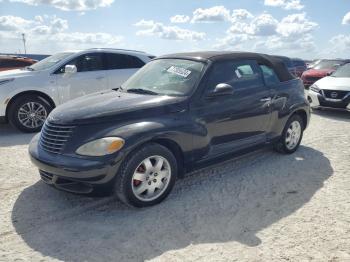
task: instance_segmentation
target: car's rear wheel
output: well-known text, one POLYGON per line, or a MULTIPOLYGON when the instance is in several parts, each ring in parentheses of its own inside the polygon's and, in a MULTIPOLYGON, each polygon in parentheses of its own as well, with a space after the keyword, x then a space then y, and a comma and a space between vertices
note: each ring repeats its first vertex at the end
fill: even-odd
POLYGON ((36 132, 40 131, 47 117, 52 110, 53 109, 49 102, 42 98, 38 96, 32 95, 22 96, 16 99, 11 105, 9 109, 9 119, 12 125, 13 125, 21 131, 29 133, 36 132))
POLYGON ((277 143, 275 145, 275 150, 281 153, 285 153, 290 154, 295 152, 298 148, 301 142, 303 136, 304 126, 302 118, 298 115, 293 115, 287 122, 287 123, 284 129, 281 137, 277 143))
POLYGON ((116 178, 116 193, 120 200, 129 205, 137 207, 142 207, 151 206, 159 203, 167 197, 173 187, 177 177, 177 163, 175 158, 171 151, 162 145, 151 143, 131 153, 129 157, 127 157, 121 166, 116 178))

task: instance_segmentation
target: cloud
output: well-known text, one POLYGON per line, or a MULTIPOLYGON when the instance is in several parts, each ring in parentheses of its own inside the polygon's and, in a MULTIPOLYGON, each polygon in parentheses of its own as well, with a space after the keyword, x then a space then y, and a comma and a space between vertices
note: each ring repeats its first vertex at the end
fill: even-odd
POLYGON ((232 11, 231 20, 232 23, 244 20, 253 18, 253 16, 248 10, 244 9, 236 9, 232 11))
POLYGON ((318 53, 317 52, 317 57, 338 58, 348 58, 348 55, 350 51, 350 34, 340 34, 333 36, 329 41, 327 46, 318 53))
POLYGON ((257 41, 254 46, 255 51, 256 50, 265 50, 271 52, 282 51, 287 52, 290 54, 304 52, 314 51, 316 48, 313 37, 311 34, 306 34, 297 39, 292 39, 277 35, 271 36, 264 40, 257 41))
POLYGON ((342 24, 345 25, 350 24, 350 12, 348 12, 344 17, 342 21, 342 24))
POLYGON ((8 15, 10 16, 1 16, 0 19, 0 31, 20 31, 25 29, 26 28, 27 28, 33 24, 33 21, 27 20, 20 17, 14 16, 8 15))
POLYGON ((289 10, 300 10, 304 8, 304 5, 302 5, 300 0, 265 0, 264 3, 266 6, 281 7, 284 9, 289 10))
POLYGON ((229 21, 230 19, 230 11, 223 6, 215 6, 207 9, 197 8, 193 13, 193 17, 191 21, 193 23, 207 23, 225 21, 229 21))
POLYGON ((239 12, 243 14, 246 13, 246 15, 238 15, 231 19, 232 25, 226 32, 226 36, 220 39, 217 39, 217 43, 213 47, 217 49, 229 49, 265 52, 280 52, 293 54, 298 53, 313 51, 316 49, 314 42, 314 37, 310 34, 317 28, 318 24, 308 19, 305 13, 300 13, 288 15, 279 21, 270 14, 264 13, 254 16, 248 12, 239 12))
POLYGON ((186 23, 190 21, 190 17, 185 15, 176 15, 170 18, 171 23, 186 23))
POLYGON ((250 40, 254 39, 255 38, 251 36, 246 34, 234 34, 230 35, 227 35, 225 38, 221 39, 217 39, 217 43, 213 46, 215 50, 216 49, 220 49, 218 50, 225 49, 229 49, 233 47, 237 50, 243 50, 244 48, 244 43, 245 43, 250 40))
POLYGON ((120 43, 122 41, 123 37, 119 36, 114 36, 110 34, 104 33, 86 33, 74 32, 72 33, 62 33, 56 34, 51 36, 50 39, 55 41, 71 43, 86 45, 112 45, 120 43))
MULTIPOLYGON (((259 36, 257 35, 265 36, 272 35, 276 33, 277 25, 278 25, 278 21, 269 14, 265 13, 255 17, 250 17, 253 18, 249 23, 236 20, 235 21, 228 31, 228 34, 243 34, 252 35, 259 36)), ((243 18, 244 21, 247 18, 243 18)))
POLYGON ((252 20, 251 25, 253 32, 254 35, 266 36, 275 34, 278 23, 278 22, 272 15, 265 13, 256 17, 252 20))
POLYGON ((154 20, 142 20, 135 24, 136 27, 144 28, 141 30, 137 31, 136 35, 143 36, 158 36, 159 38, 171 40, 187 40, 196 41, 205 39, 206 34, 205 33, 193 31, 175 26, 165 26, 164 24, 157 22, 152 21, 154 20))
MULTIPOLYGON (((27 41, 29 46, 33 47, 42 52, 50 52, 43 50, 43 44, 48 51, 53 45, 58 49, 77 48, 98 47, 110 46, 121 43, 124 37, 103 33, 94 33, 90 32, 86 33, 78 32, 68 32, 69 26, 68 21, 60 18, 54 15, 55 16, 42 15, 44 16, 36 16, 31 20, 27 20, 20 17, 12 16, 0 16, 0 38, 4 43, 13 41, 18 44, 21 33, 25 33, 27 37, 27 41)), ((11 43, 5 46, 10 52, 12 47, 11 43)))
POLYGON ((111 5, 114 1, 115 0, 8 0, 11 2, 18 2, 26 4, 35 6, 45 4, 45 5, 49 5, 62 10, 69 11, 83 11, 96 9, 102 7, 107 7, 111 5))
POLYGON ((311 21, 306 17, 306 13, 298 13, 300 14, 295 14, 289 15, 281 20, 282 21, 278 24, 277 31, 278 33, 285 37, 293 37, 293 38, 302 36, 303 35, 309 33, 315 29, 318 25, 317 23, 311 21))
POLYGON ((332 49, 337 52, 340 53, 342 53, 343 56, 348 56, 344 53, 348 53, 350 50, 350 35, 347 35, 342 34, 332 37, 329 42, 332 46, 332 49))

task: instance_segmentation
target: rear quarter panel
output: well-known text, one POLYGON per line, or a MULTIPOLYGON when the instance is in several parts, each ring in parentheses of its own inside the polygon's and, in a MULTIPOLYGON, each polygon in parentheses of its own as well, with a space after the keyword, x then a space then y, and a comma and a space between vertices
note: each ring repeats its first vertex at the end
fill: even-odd
POLYGON ((271 112, 270 131, 269 136, 272 140, 272 138, 280 136, 290 116, 294 113, 299 110, 304 110, 307 115, 308 120, 309 118, 310 108, 307 100, 305 96, 303 82, 299 79, 293 79, 293 80, 282 82, 271 89, 273 97, 273 101, 271 105, 271 112))

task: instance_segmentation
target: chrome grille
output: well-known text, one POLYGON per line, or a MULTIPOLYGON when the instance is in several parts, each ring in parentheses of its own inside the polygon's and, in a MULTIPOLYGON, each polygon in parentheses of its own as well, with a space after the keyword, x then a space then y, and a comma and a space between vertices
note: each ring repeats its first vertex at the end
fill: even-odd
POLYGON ((64 125, 52 124, 47 121, 46 121, 41 131, 40 142, 41 147, 46 151, 57 154, 61 153, 66 143, 69 139, 74 129, 74 126, 68 126, 64 125))
POLYGON ((343 99, 347 94, 348 96, 349 91, 345 91, 329 90, 323 90, 324 95, 326 98, 339 99, 343 99))

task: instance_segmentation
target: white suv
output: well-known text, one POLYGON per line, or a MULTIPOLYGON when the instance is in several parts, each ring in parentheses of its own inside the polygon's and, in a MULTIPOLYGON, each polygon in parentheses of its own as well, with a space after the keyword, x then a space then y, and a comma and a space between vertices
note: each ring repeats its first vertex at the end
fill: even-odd
POLYGON ((154 56, 142 52, 118 49, 91 49, 83 51, 68 51, 56 54, 45 59, 29 67, 22 69, 5 71, 0 73, 0 122, 5 122, 9 121, 16 127, 25 132, 36 132, 40 130, 47 116, 54 107, 67 101, 87 94, 103 90, 117 88, 146 63, 150 61, 154 56))

